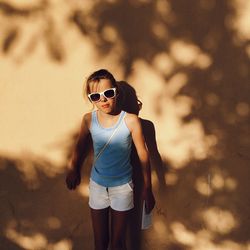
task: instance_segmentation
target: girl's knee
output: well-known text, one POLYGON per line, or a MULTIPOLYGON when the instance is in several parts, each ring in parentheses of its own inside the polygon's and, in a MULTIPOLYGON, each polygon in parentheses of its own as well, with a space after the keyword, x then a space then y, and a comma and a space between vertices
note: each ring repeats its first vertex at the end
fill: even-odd
POLYGON ((102 241, 95 241, 95 250, 107 250, 108 248, 109 243, 108 240, 104 240, 102 241))
POLYGON ((111 250, 125 250, 126 248, 125 240, 123 239, 112 239, 111 246, 111 250))

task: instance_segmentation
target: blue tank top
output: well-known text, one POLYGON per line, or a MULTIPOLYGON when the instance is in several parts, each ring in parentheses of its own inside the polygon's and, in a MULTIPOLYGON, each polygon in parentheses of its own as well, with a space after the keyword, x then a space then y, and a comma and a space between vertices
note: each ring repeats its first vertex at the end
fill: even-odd
POLYGON ((95 161, 91 171, 91 179, 100 185, 107 187, 112 187, 124 184, 128 182, 132 179, 132 167, 130 163, 130 159, 131 147, 132 139, 130 131, 125 123, 124 119, 126 112, 122 110, 118 120, 114 126, 109 128, 105 128, 100 125, 97 118, 97 111, 92 111, 92 118, 90 130, 93 142, 94 154, 94 160, 100 151, 109 139, 115 129, 118 127, 118 129, 105 149, 97 160, 95 161))

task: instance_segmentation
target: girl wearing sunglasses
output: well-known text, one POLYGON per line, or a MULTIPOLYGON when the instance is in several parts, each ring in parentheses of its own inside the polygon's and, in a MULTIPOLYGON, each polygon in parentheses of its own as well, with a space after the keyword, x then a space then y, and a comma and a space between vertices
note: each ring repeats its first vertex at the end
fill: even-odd
POLYGON ((80 182, 80 170, 88 149, 89 135, 92 138, 94 151, 94 159, 91 171, 89 187, 89 202, 96 250, 107 250, 110 244, 111 249, 125 249, 126 224, 129 213, 134 206, 133 186, 132 175, 132 167, 130 161, 131 145, 133 141, 141 163, 143 174, 144 186, 142 195, 146 205, 146 212, 150 213, 156 203, 152 192, 151 175, 148 152, 145 144, 140 121, 137 115, 128 113, 120 109, 120 96, 118 86, 112 74, 106 70, 102 69, 95 72, 88 77, 86 84, 86 95, 96 108, 93 112, 88 113, 83 116, 81 128, 77 142, 72 157, 69 168, 70 168, 66 178, 66 182, 69 189, 75 189, 80 182), (109 230, 109 221, 111 221, 111 230, 109 230))

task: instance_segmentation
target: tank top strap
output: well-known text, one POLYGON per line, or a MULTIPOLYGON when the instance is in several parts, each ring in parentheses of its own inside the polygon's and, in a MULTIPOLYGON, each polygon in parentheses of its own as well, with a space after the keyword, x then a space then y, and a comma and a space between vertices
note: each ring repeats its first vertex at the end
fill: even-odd
POLYGON ((97 124, 97 114, 96 110, 95 110, 91 112, 91 121, 90 130, 92 133, 94 129, 95 131, 97 124))
POLYGON ((97 111, 95 110, 93 111, 92 112, 92 122, 96 122, 97 118, 97 111))
POLYGON ((122 110, 119 118, 117 122, 115 127, 119 126, 120 123, 123 122, 124 118, 126 114, 126 112, 122 110))

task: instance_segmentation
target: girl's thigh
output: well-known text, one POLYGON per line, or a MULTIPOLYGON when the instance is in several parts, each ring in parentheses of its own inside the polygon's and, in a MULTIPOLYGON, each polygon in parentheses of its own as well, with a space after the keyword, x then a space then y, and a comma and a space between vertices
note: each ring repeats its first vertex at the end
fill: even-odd
POLYGON ((115 211, 127 211, 131 210, 134 206, 133 184, 132 181, 130 182, 116 187, 112 187, 108 189, 109 191, 110 207, 115 211))
POLYGON ((89 207, 95 210, 99 210, 107 208, 110 206, 110 201, 108 192, 106 187, 104 187, 98 184, 92 180, 90 178, 89 189, 89 207))

